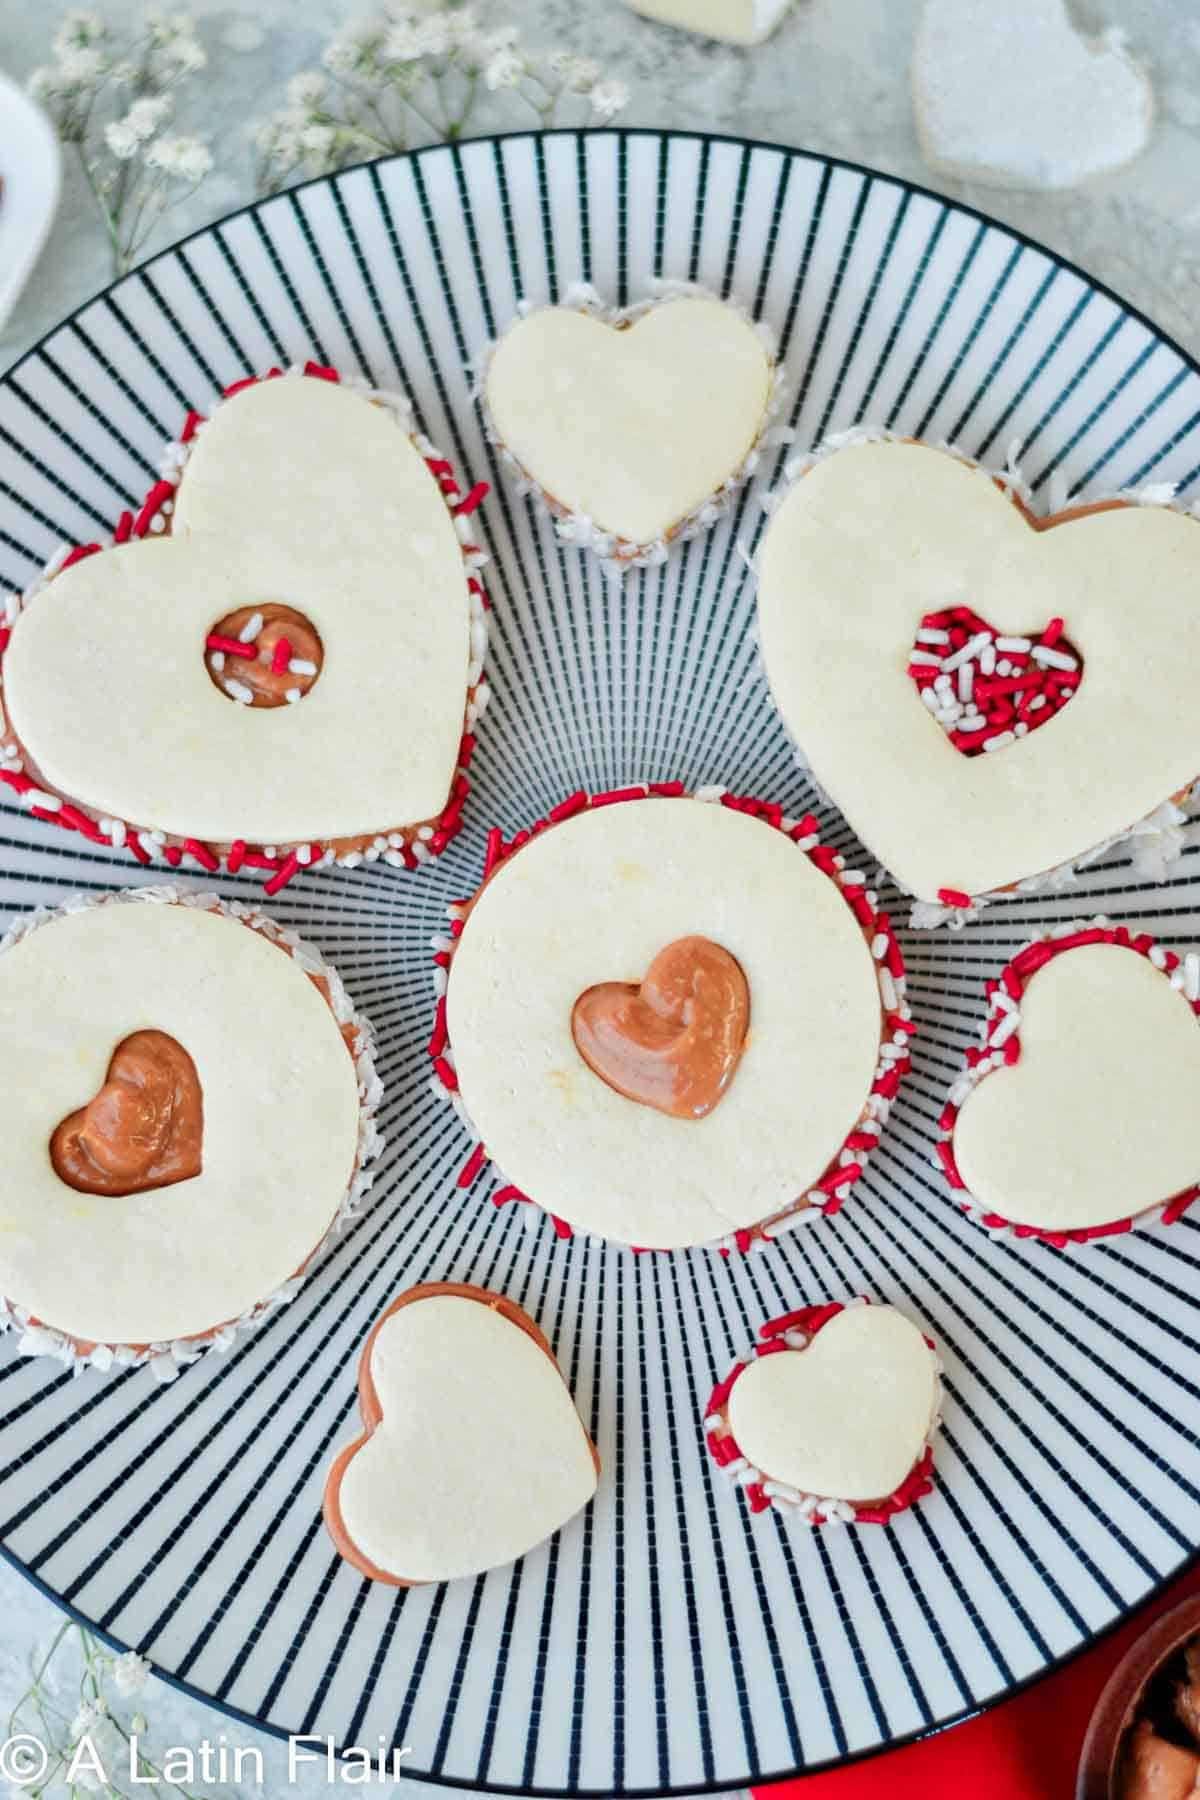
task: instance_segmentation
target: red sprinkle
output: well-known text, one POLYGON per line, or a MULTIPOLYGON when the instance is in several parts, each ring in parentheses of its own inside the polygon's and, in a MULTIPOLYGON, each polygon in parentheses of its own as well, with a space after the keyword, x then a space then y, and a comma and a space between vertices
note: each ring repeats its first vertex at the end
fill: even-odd
POLYGON ((211 632, 206 638, 206 648, 212 651, 218 651, 224 654, 254 661, 257 655, 256 649, 251 645, 234 638, 211 632))
POLYGON ((229 873, 236 873, 241 868, 246 856, 247 847, 244 840, 238 839, 231 844, 226 860, 226 866, 229 873))
POLYGON ((276 675, 286 673, 292 654, 292 647, 290 641, 285 636, 278 639, 274 648, 271 664, 271 672, 276 675))
POLYGON ((276 894, 300 872, 302 866, 295 852, 289 854, 276 871, 264 885, 263 892, 270 897, 276 894))

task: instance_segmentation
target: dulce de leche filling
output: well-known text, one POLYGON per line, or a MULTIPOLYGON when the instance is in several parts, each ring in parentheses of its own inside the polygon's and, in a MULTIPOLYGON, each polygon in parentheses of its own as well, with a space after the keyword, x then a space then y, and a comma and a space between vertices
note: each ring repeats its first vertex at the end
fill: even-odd
POLYGON ((221 618, 206 639, 206 666, 215 685, 238 703, 260 708, 280 706, 302 700, 321 674, 324 654, 322 640, 312 623, 294 608, 270 601, 259 606, 245 605, 221 618))
POLYGON ((113 1052, 103 1085, 86 1105, 63 1120, 52 1132, 49 1157, 58 1176, 67 1185, 83 1193, 123 1196, 163 1187, 198 1176, 202 1168, 203 1098, 193 1058, 173 1036, 158 1030, 142 1030, 123 1039, 113 1052))
POLYGON ((640 984, 608 982, 584 990, 572 1010, 572 1032, 577 1049, 589 1068, 605 1083, 626 1098, 681 1119, 698 1120, 712 1112, 730 1086, 742 1054, 749 1025, 750 1001, 748 981, 738 961, 726 950, 705 936, 691 935, 676 940, 657 953, 640 984))

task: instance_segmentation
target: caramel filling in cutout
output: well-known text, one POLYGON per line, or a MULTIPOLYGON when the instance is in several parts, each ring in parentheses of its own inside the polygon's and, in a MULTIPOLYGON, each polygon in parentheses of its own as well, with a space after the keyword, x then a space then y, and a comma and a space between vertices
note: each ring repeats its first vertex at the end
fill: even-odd
POLYGON ((279 602, 243 606, 221 618, 210 630, 205 645, 205 666, 214 685, 231 701, 257 708, 273 708, 303 700, 319 678, 323 665, 323 643, 317 630, 302 613, 279 602), (252 627, 249 638, 242 635, 252 627))
POLYGON ((82 1193, 124 1196, 164 1187, 200 1175, 202 1164, 203 1106, 201 1086, 192 1057, 174 1037, 158 1030, 142 1030, 122 1039, 112 1054, 103 1086, 84 1107, 65 1118, 53 1132, 48 1150, 55 1172, 66 1185, 82 1193))
POLYGON ((711 1113, 729 1089, 743 1051, 749 1025, 750 1001, 748 981, 738 961, 727 951, 707 937, 696 935, 675 940, 656 955, 640 984, 608 982, 584 990, 572 1010, 572 1033, 578 1051, 592 1072, 622 1096, 680 1119, 699 1120, 711 1113))

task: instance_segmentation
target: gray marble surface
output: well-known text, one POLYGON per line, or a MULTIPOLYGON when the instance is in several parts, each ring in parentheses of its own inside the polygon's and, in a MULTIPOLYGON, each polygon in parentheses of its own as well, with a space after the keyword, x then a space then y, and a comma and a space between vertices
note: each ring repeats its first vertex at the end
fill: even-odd
MULTIPOLYGON (((1153 72, 1160 108, 1152 143, 1137 163, 1081 189, 1038 195, 939 180, 923 163, 913 128, 908 69, 918 0, 802 0, 772 43, 748 54, 692 39, 636 18, 617 0, 494 0, 494 18, 519 21, 529 43, 571 46, 594 55, 633 90, 623 123, 703 127, 828 151, 942 189, 1041 239, 1120 292, 1192 352, 1200 356, 1200 15, 1196 0, 1076 0, 1075 12, 1085 26, 1120 25, 1153 72)), ((244 0, 241 6, 190 0, 210 57, 209 71, 190 86, 177 123, 209 136, 218 166, 194 198, 173 215, 160 241, 206 223, 251 198, 253 174, 245 121, 281 103, 288 76, 315 63, 331 30, 356 10, 347 0, 244 0)), ((40 265, 0 340, 0 366, 6 366, 109 278, 107 247, 80 175, 68 160, 61 212, 40 265)), ((159 1682, 153 1682, 138 1701, 150 1719, 154 1745, 242 1744, 263 1750, 266 1795, 292 1791, 284 1748, 267 1736, 236 1727, 159 1682)), ((60 1615, 22 1576, 0 1563, 0 1723, 25 1685, 30 1659, 54 1635, 60 1615)), ((54 0, 0 0, 0 66, 20 80, 47 57, 49 38, 64 8, 54 0)), ((473 129, 511 128, 529 122, 515 105, 489 100, 473 129)), ((101 8, 114 24, 138 18, 141 0, 108 0, 101 8)), ((295 1786, 315 1793, 327 1786, 321 1770, 309 1768, 295 1786)), ((198 1781, 193 1791, 233 1793, 231 1784, 198 1781)))

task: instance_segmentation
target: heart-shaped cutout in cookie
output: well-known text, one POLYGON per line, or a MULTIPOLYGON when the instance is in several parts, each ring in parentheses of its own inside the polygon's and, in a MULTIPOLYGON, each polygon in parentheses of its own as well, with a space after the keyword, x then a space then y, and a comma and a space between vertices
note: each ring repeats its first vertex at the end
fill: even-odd
POLYGON ((804 1308, 764 1325, 752 1356, 737 1365, 710 1397, 704 1425, 710 1452, 745 1492, 754 1512, 774 1504, 812 1524, 835 1519, 878 1522, 902 1510, 929 1489, 932 1461, 928 1450, 942 1404, 939 1365, 933 1347, 911 1320, 890 1306, 857 1301, 804 1308))
POLYGON ((699 1119, 708 1115, 722 1099, 734 1077, 750 1022, 750 994, 746 977, 735 957, 708 938, 694 935, 673 941, 655 956, 640 984, 606 982, 583 991, 572 1010, 572 1034, 581 1056, 596 1075, 624 1097, 679 1118, 699 1119))
POLYGON ((860 439, 819 457, 800 474, 775 510, 759 558, 759 624, 765 668, 777 705, 820 782, 870 850, 918 900, 936 904, 945 892, 969 900, 1040 878, 1121 837, 1191 785, 1200 769, 1200 716, 1191 701, 1191 670, 1200 655, 1200 523, 1164 504, 1100 503, 1034 521, 987 473, 952 453, 909 441, 860 439), (964 605, 1005 635, 1021 636, 1030 621, 1061 619, 1086 676, 1050 730, 1032 732, 997 755, 960 756, 930 712, 914 702, 909 675, 915 620, 964 605))
POLYGON ((596 303, 542 307, 521 318, 492 350, 482 384, 490 428, 499 445, 559 521, 562 536, 626 561, 646 558, 682 532, 713 522, 719 504, 745 476, 772 406, 775 364, 761 333, 736 307, 704 294, 687 292, 624 311, 607 312, 596 303))
POLYGON ((959 753, 968 757, 996 753, 1051 722, 1073 696, 1084 676, 1080 660, 1063 634, 1065 622, 1058 617, 1034 634, 1004 635, 968 607, 960 606, 924 615, 909 658, 908 672, 923 702, 959 753))
POLYGON ((1154 103, 1150 81, 1114 32, 1092 41, 1075 31, 1064 0, 1024 0, 1019 16, 981 0, 925 0, 912 65, 917 128, 925 155, 934 167, 962 178, 1008 187, 1067 188, 1128 162, 1145 147, 1153 123, 1154 103))
POLYGON ((1058 1245, 1126 1229, 1133 1218, 1165 1207, 1164 1217, 1176 1218, 1196 1196, 1200 1167, 1194 1127, 1200 1080, 1200 956, 1179 957, 1141 936, 1099 919, 1024 946, 991 990, 992 1005, 981 1048, 973 1051, 943 1113, 939 1158, 961 1203, 989 1228, 1042 1237, 1058 1245))
POLYGON ((156 1030, 142 1030, 122 1039, 112 1054, 103 1085, 87 1104, 63 1120, 51 1136, 50 1157, 56 1172, 67 1185, 83 1193, 125 1196, 163 1187, 198 1176, 202 1170, 203 1096, 193 1058, 172 1035, 156 1030))
POLYGON ((206 421, 190 420, 168 478, 157 484, 137 520, 126 514, 113 548, 83 547, 44 585, 2 641, 6 732, 0 750, 0 776, 37 813, 139 856, 268 870, 270 892, 312 860, 382 860, 411 867, 441 849, 458 828, 486 635, 467 521, 452 514, 478 502, 481 489, 461 500, 447 468, 411 436, 408 414, 384 397, 313 373, 237 384, 206 421), (290 628, 288 667, 275 673, 281 704, 257 703, 227 624, 236 618, 261 628, 241 650, 275 653, 290 628))
POLYGON ((593 1497, 600 1465, 545 1336, 522 1308, 502 1296, 465 1284, 434 1283, 411 1288, 393 1303, 371 1331, 362 1353, 358 1377, 363 1434, 339 1453, 329 1471, 324 1494, 325 1523, 340 1554, 367 1577, 398 1586, 450 1580, 508 1563, 524 1555, 567 1523, 593 1497))

